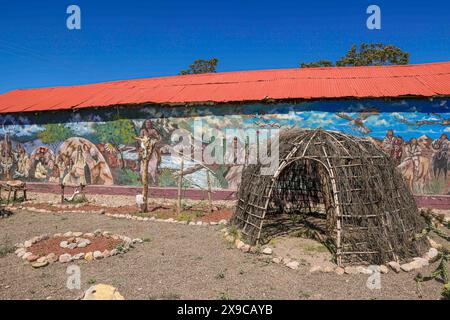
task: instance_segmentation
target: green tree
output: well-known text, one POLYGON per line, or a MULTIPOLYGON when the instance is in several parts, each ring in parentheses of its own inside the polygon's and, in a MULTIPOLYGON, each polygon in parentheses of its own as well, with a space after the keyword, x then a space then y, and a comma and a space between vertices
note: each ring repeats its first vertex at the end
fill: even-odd
POLYGON ((120 155, 122 163, 122 169, 124 169, 125 165, 123 153, 124 150, 123 145, 129 145, 135 143, 135 137, 137 136, 134 123, 129 119, 121 119, 119 118, 114 120, 102 123, 97 123, 95 126, 95 130, 97 134, 99 141, 106 144, 110 144, 120 155))
POLYGON ((332 67, 334 66, 333 62, 332 62, 328 60, 320 60, 320 61, 308 63, 301 63, 301 68, 309 68, 326 67, 332 67))
POLYGON ((41 142, 50 146, 56 153, 56 149, 59 143, 75 135, 69 128, 62 124, 44 124, 44 130, 38 133, 37 136, 41 141, 41 142))
POLYGON ((216 72, 216 68, 219 60, 217 58, 213 58, 209 60, 205 60, 199 59, 200 60, 195 60, 193 64, 191 64, 187 70, 182 70, 179 75, 196 74, 208 73, 212 73, 216 72))
MULTIPOLYGON (((380 43, 373 43, 369 44, 363 43, 358 47, 355 43, 350 49, 345 56, 336 61, 335 66, 370 66, 393 65, 405 65, 409 63, 409 53, 403 51, 399 48, 393 45, 387 45, 380 43)), ((320 61, 309 63, 302 63, 300 67, 316 67, 333 66, 332 62, 325 60, 320 60, 320 61)))

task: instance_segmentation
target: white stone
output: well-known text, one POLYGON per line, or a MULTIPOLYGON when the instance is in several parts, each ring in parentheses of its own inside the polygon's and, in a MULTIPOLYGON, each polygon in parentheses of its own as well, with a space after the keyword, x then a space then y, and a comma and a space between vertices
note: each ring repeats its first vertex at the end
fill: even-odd
POLYGON ((64 263, 66 263, 72 261, 72 256, 69 254, 66 253, 59 256, 59 262, 64 263))
MULTIPOLYGON (((358 266, 357 268, 356 266, 357 273, 362 274, 371 275, 374 271, 372 269, 366 268, 362 266, 358 266)), ((377 270, 379 269, 377 265, 377 270)))
POLYGON ((344 268, 344 273, 349 274, 358 274, 359 272, 360 271, 356 268, 358 267, 348 266, 344 268))
POLYGON ((31 264, 32 267, 35 268, 41 268, 46 266, 50 263, 46 260, 40 262, 38 261, 37 261, 31 264))
POLYGON ((432 260, 437 257, 439 253, 437 249, 435 248, 430 248, 428 252, 426 254, 425 252, 424 258, 428 260, 432 260))
POLYGON ((343 275, 345 272, 344 268, 340 267, 336 267, 334 270, 335 273, 339 275, 343 275))
POLYGON ((45 257, 46 259, 49 263, 53 263, 57 261, 58 261, 58 257, 53 253, 50 253, 45 257))
POLYGON ((73 232, 73 236, 76 237, 80 237, 84 234, 81 232, 73 232))
POLYGON ((88 245, 87 242, 84 241, 77 244, 78 249, 79 248, 84 248, 88 245))
POLYGON ((29 252, 25 252, 21 257, 23 260, 27 260, 28 257, 32 255, 32 253, 28 251, 29 252))
POLYGON ((18 257, 20 258, 24 257, 23 256, 26 252, 24 249, 23 251, 19 251, 17 254, 18 257))
POLYGON ((267 255, 271 255, 273 252, 272 248, 268 247, 267 247, 263 249, 262 253, 267 255))
POLYGON ((45 257, 41 257, 36 260, 36 262, 40 263, 47 262, 48 262, 46 257, 44 256, 45 257))
POLYGON ((284 263, 285 265, 293 260, 287 257, 283 257, 285 258, 282 258, 283 265, 284 263))
POLYGON ((399 273, 401 269, 401 267, 399 263, 395 261, 390 261, 388 264, 388 265, 391 269, 397 273, 399 273))
POLYGON ((136 238, 132 240, 133 245, 135 243, 143 243, 143 240, 139 238, 136 238))
POLYGON ((426 259, 420 258, 413 258, 415 259, 411 262, 401 265, 401 269, 406 272, 410 272, 410 271, 422 268, 423 266, 428 265, 428 261, 426 259), (425 263, 426 261, 426 264, 425 263))
POLYGON ((237 248, 237 249, 241 249, 245 244, 245 243, 238 239, 235 240, 235 244, 237 248))
POLYGON ((309 272, 312 273, 318 272, 323 270, 322 269, 322 268, 319 264, 318 266, 314 266, 311 268, 310 268, 309 272))
POLYGON ((15 250, 15 254, 18 255, 21 251, 22 253, 23 254, 26 250, 23 248, 17 248, 19 249, 15 250))
POLYGON ((103 257, 103 256, 102 252, 98 251, 94 251, 93 254, 94 259, 102 259, 103 257))
POLYGON ((86 253, 80 253, 76 254, 73 256, 73 260, 79 260, 84 258, 85 254, 86 253))
POLYGON ((430 238, 428 238, 428 240, 430 244, 431 247, 439 250, 440 249, 442 248, 442 244, 437 243, 437 242, 430 238))
POLYGON ((218 225, 218 223, 213 221, 212 221, 211 220, 210 225, 218 225))
POLYGON ((198 221, 197 223, 196 221, 196 225, 202 225, 202 221, 198 221))
POLYGON ((282 258, 276 257, 275 256, 272 260, 273 263, 280 264, 282 262, 282 258))
POLYGON ((65 233, 62 235, 65 237, 72 237, 73 235, 74 234, 70 231, 65 233))
POLYGON ((70 243, 67 248, 72 250, 76 248, 77 246, 77 244, 75 243, 70 243))
POLYGON ((299 265, 299 262, 295 261, 292 261, 288 263, 287 262, 286 267, 287 267, 294 270, 298 269, 299 265))
POLYGON ((117 255, 118 254, 118 250, 117 249, 113 249, 110 251, 110 255, 113 256, 117 255))
POLYGON ((223 219, 219 221, 219 225, 226 225, 227 224, 227 220, 223 219))
POLYGON ((61 241, 59 245, 61 248, 67 248, 69 245, 70 244, 66 241, 61 241))
POLYGON ((378 269, 379 272, 383 274, 387 274, 389 271, 388 267, 384 265, 380 265, 378 269))
POLYGON ((33 254, 30 252, 26 252, 20 257, 24 260, 25 260, 30 256, 33 254))
POLYGON ((29 240, 28 240, 24 242, 24 247, 27 248, 31 247, 32 246, 32 242, 29 240))
POLYGON ((427 266, 429 265, 429 261, 427 259, 420 257, 416 257, 412 259, 422 265, 423 268, 423 266, 427 266))

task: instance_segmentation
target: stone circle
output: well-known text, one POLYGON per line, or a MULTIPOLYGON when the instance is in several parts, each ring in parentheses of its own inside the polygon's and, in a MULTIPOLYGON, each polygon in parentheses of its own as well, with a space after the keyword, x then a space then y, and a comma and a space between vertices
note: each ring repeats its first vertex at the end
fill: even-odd
POLYGON ((56 262, 65 263, 83 260, 87 262, 94 260, 98 260, 125 253, 133 248, 133 244, 145 242, 141 238, 132 239, 129 237, 112 233, 107 231, 103 231, 98 229, 91 233, 74 232, 58 233, 51 235, 44 234, 25 241, 16 245, 15 254, 24 261, 30 264, 34 269, 45 267, 56 262), (46 244, 53 246, 53 249, 47 249, 44 252, 36 254, 34 246, 38 246, 46 244), (89 247, 94 244, 95 250, 89 247), (56 252, 46 252, 52 250, 56 252))

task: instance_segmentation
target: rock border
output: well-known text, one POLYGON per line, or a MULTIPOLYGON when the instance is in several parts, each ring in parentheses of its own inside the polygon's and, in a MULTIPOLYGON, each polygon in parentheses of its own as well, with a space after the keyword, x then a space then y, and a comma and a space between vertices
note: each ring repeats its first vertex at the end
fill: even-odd
MULTIPOLYGON (((141 217, 128 214, 115 214, 107 213, 105 209, 95 210, 76 210, 72 211, 68 210, 60 211, 53 211, 44 209, 40 209, 32 207, 16 206, 9 206, 8 209, 12 211, 25 210, 37 213, 56 213, 61 214, 66 213, 73 214, 71 213, 80 214, 98 214, 107 216, 112 218, 139 221, 163 222, 170 223, 175 223, 183 225, 196 226, 210 226, 225 225, 229 222, 227 220, 223 219, 217 222, 213 221, 209 222, 195 221, 178 220, 171 218, 165 219, 157 218, 156 216, 146 217, 141 217)), ((84 203, 82 204, 70 204, 64 205, 58 204, 62 208, 77 208, 81 207, 84 203)), ((98 206, 108 207, 108 205, 102 204, 98 206)))
MULTIPOLYGON (((421 257, 414 257, 410 262, 402 264, 395 261, 391 261, 384 265, 366 266, 352 266, 340 267, 336 265, 320 265, 312 266, 309 271, 311 273, 319 272, 326 273, 334 273, 338 275, 349 274, 363 274, 370 275, 377 271, 383 274, 385 274, 392 270, 397 274, 401 271, 410 272, 414 270, 418 270, 426 266, 436 258, 438 254, 438 250, 433 245, 430 240, 431 248, 421 257)), ((237 236, 230 234, 229 229, 226 227, 221 230, 226 241, 230 243, 233 243, 236 248, 245 253, 261 254, 265 260, 269 257, 272 257, 271 262, 277 264, 281 264, 290 269, 295 270, 299 268, 300 264, 299 262, 288 257, 273 256, 273 248, 267 245, 262 247, 252 246, 243 242, 238 234, 237 236)))
POLYGON ((34 237, 21 243, 15 245, 16 248, 15 253, 17 257, 23 259, 26 263, 30 263, 33 268, 40 268, 56 262, 67 263, 72 261, 83 260, 89 262, 94 260, 98 260, 125 253, 133 247, 132 245, 145 242, 144 240, 139 238, 132 239, 129 237, 112 233, 108 231, 103 231, 98 229, 91 233, 75 232, 69 231, 65 233, 56 233, 52 235, 44 234, 34 237), (122 243, 112 250, 94 251, 82 252, 71 256, 69 253, 64 253, 58 256, 54 253, 50 253, 45 256, 41 257, 34 255, 29 251, 27 249, 38 242, 50 239, 52 237, 85 237, 89 238, 94 237, 99 237, 112 238, 116 240, 122 240, 122 243))

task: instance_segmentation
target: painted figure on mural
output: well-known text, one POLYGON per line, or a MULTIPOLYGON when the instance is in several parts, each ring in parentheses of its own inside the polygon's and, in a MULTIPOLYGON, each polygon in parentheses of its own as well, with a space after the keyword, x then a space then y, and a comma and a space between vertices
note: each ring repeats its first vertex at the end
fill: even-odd
POLYGON ((394 131, 391 129, 389 129, 382 143, 382 147, 385 152, 388 153, 397 165, 401 163, 402 156, 403 138, 394 136, 394 131))
POLYGON ((25 149, 22 144, 18 143, 17 142, 15 152, 16 168, 13 175, 14 179, 28 178, 29 174, 30 166, 30 159, 25 149))
POLYGON ((59 151, 57 156, 56 159, 56 165, 58 172, 58 178, 57 183, 62 183, 64 177, 67 172, 67 168, 68 166, 66 164, 65 155, 63 154, 59 151))
MULTIPOLYGON (((151 120, 148 119, 144 121, 139 133, 139 138, 147 137, 157 141, 154 146, 153 151, 150 157, 148 169, 148 173, 152 178, 154 187, 158 185, 158 180, 157 173, 159 165, 161 161, 161 137, 157 130, 153 128, 153 125, 151 120)), ((141 152, 142 154, 142 148, 140 143, 138 143, 136 148, 138 152, 139 156, 139 164, 142 160, 141 152)), ((141 165, 140 170, 141 177, 143 172, 143 168, 141 165)))
POLYGON ((45 181, 48 179, 49 171, 51 171, 53 167, 54 162, 53 161, 53 152, 49 148, 45 147, 37 147, 34 151, 30 157, 31 166, 30 171, 30 176, 39 181, 45 181))
POLYGON ((425 154, 424 150, 421 146, 417 138, 412 138, 408 143, 405 148, 405 157, 401 163, 398 167, 408 184, 410 188, 413 192, 424 192, 424 188, 427 183, 431 180, 431 172, 430 168, 431 162, 429 158, 425 154))
POLYGON ((12 148, 12 144, 9 133, 6 133, 4 138, 2 142, 0 144, 0 167, 3 179, 9 180, 12 176, 11 172, 12 172, 14 162, 12 148))
POLYGON ((391 129, 389 130, 388 130, 386 135, 384 139, 383 138, 382 146, 383 150, 390 155, 393 155, 393 143, 395 139, 394 135, 394 131, 391 129))
POLYGON ((411 160, 413 164, 413 170, 414 176, 417 176, 420 162, 420 156, 422 155, 422 151, 420 147, 416 138, 412 138, 406 146, 405 150, 406 156, 404 160, 404 161, 408 161, 411 160))
POLYGON ((431 146, 434 152, 432 160, 433 164, 433 172, 435 177, 439 179, 441 172, 446 179, 447 177, 447 173, 449 165, 449 156, 450 142, 448 138, 447 134, 442 134, 439 139, 432 142, 431 146))
POLYGON ((64 177, 63 182, 64 185, 86 185, 85 172, 85 167, 86 163, 83 154, 82 146, 78 145, 76 149, 75 156, 71 163, 71 167, 68 174, 64 177))

